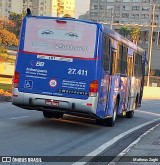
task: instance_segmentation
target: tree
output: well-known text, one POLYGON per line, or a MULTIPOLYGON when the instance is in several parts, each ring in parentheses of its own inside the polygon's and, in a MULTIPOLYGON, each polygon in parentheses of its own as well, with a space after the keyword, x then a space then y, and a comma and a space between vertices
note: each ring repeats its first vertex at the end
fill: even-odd
POLYGON ((13 28, 13 30, 15 26, 14 22, 6 18, 2 17, 0 17, 0 62, 2 62, 6 61, 6 60, 8 57, 7 50, 5 48, 6 45, 10 45, 9 46, 13 45, 17 46, 18 44, 18 40, 14 34, 6 30, 6 28, 13 28))
POLYGON ((122 26, 120 30, 120 34, 125 37, 128 37, 130 33, 130 31, 128 27, 126 26, 122 26))
POLYGON ((156 73, 154 69, 151 69, 150 72, 150 76, 155 76, 155 72, 156 73))
POLYGON ((130 35, 132 42, 136 44, 137 46, 138 42, 140 33, 140 30, 138 26, 134 26, 136 27, 131 28, 130 33, 130 35))
POLYGON ((15 23, 7 18, 5 17, 0 17, 0 29, 4 29, 5 28, 6 30, 7 27, 12 28, 16 27, 15 26, 15 23))
POLYGON ((6 61, 8 57, 7 50, 2 46, 0 46, 0 63, 3 62, 5 62, 6 61))
POLYGON ((7 19, 9 18, 0 17, 0 46, 4 47, 5 46, 13 46, 11 45, 17 46, 18 44, 18 40, 16 36, 16 35, 6 29, 15 29, 15 23, 11 20, 7 19))
POLYGON ((13 46, 11 45, 15 46, 18 46, 18 40, 15 34, 10 32, 5 29, 0 29, 0 44, 4 46, 13 46))
POLYGON ((155 75, 160 77, 160 69, 155 69, 155 75))
POLYGON ((19 14, 12 12, 11 12, 8 18, 10 21, 14 22, 15 26, 15 28, 10 28, 10 27, 6 29, 9 31, 13 33, 18 37, 19 37, 20 31, 22 20, 25 14, 26 13, 19 14))

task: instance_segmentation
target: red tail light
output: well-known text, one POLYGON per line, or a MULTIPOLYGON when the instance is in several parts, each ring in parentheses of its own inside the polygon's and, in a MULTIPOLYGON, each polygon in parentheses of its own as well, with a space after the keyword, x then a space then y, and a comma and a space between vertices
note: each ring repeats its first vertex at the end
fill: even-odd
POLYGON ((98 80, 94 80, 92 81, 91 81, 90 85, 89 92, 97 93, 98 91, 98 80))
POLYGON ((56 22, 60 24, 64 24, 68 22, 61 20, 56 20, 56 22))
POLYGON ((13 83, 14 87, 18 87, 19 79, 19 72, 17 72, 15 71, 13 79, 13 83))

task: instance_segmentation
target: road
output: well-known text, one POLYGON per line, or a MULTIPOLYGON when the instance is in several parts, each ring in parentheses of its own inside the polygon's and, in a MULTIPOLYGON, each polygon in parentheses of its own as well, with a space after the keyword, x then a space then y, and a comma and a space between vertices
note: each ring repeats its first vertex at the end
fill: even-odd
MULTIPOLYGON (((94 124, 96 123, 92 120, 87 120, 87 119, 68 116, 67 115, 62 119, 44 119, 42 113, 37 111, 29 111, 18 108, 14 106, 10 103, 0 103, 0 155, 3 156, 68 156, 85 156, 94 151, 98 151, 97 148, 104 145, 109 141, 113 141, 113 138, 117 137, 127 131, 147 122, 160 118, 160 101, 156 100, 143 100, 142 107, 138 109, 135 113, 134 118, 130 119, 119 117, 117 122, 114 127, 107 127, 94 124)), ((116 151, 120 150, 120 148, 116 148, 116 151)))

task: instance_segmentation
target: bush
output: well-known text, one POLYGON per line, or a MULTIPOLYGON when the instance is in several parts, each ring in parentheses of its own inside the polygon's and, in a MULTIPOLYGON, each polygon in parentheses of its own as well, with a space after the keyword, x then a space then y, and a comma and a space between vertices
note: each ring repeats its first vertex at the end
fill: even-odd
POLYGON ((8 56, 7 51, 4 47, 0 47, 0 61, 5 62, 7 60, 8 56))
POLYGON ((7 50, 2 46, 0 48, 0 54, 7 54, 7 50))
POLYGON ((4 93, 5 93, 3 89, 0 89, 0 95, 4 95, 4 93))
POLYGON ((5 91, 10 92, 12 91, 12 84, 1 84, 0 82, 0 91, 4 94, 3 92, 7 92, 5 91))

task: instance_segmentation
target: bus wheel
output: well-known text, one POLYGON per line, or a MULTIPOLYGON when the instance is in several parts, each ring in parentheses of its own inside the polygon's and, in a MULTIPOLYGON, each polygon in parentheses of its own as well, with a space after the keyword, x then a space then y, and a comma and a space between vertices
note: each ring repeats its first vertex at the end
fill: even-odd
POLYGON ((134 102, 134 107, 132 108, 137 109, 138 107, 138 93, 134 102))
POLYGON ((127 112, 126 113, 126 118, 132 118, 134 115, 134 111, 132 110, 127 112))
POLYGON ((101 119, 96 119, 96 124, 99 125, 103 125, 103 120, 101 119))
POLYGON ((117 115, 118 107, 118 103, 117 100, 114 106, 113 112, 113 116, 110 118, 103 119, 106 120, 104 122, 106 123, 103 123, 107 126, 113 127, 115 124, 117 115))
POLYGON ((63 113, 53 112, 52 115, 52 117, 58 119, 63 117, 63 113))

